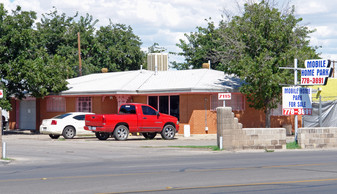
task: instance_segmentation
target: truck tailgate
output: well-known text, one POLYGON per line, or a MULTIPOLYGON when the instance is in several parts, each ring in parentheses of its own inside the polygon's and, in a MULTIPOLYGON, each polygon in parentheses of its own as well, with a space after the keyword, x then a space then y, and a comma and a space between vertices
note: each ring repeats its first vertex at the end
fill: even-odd
POLYGON ((105 120, 104 115, 89 115, 89 114, 85 116, 85 125, 88 126, 104 126, 105 124, 105 120))

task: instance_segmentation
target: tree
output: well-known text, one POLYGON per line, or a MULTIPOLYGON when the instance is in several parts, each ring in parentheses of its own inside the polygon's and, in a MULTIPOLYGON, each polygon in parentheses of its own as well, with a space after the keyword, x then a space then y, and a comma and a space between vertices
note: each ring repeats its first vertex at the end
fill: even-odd
POLYGON ((184 51, 178 54, 185 57, 186 62, 181 64, 177 63, 173 64, 177 69, 187 69, 191 64, 195 68, 200 68, 201 64, 207 60, 211 60, 213 69, 223 70, 225 73, 234 74, 241 78, 244 82, 243 86, 240 88, 240 92, 246 95, 250 106, 258 110, 264 110, 266 117, 266 127, 270 127, 270 114, 272 109, 277 107, 281 99, 282 88, 280 84, 293 84, 293 71, 285 70, 280 70, 279 67, 285 67, 289 66, 293 67, 294 59, 297 58, 300 66, 304 66, 304 59, 319 58, 316 52, 317 47, 310 47, 309 34, 313 32, 306 27, 300 25, 302 18, 296 18, 294 14, 295 10, 294 7, 286 7, 282 12, 267 0, 259 3, 245 3, 242 15, 233 17, 229 16, 220 21, 218 27, 215 27, 214 23, 209 20, 207 28, 198 27, 196 32, 189 35, 185 34, 187 41, 182 40, 176 45, 184 51))
POLYGON ((217 69, 220 61, 213 61, 212 57, 217 48, 220 46, 221 42, 215 41, 220 38, 217 32, 219 30, 215 26, 214 22, 211 21, 211 18, 204 20, 208 22, 208 26, 206 28, 202 27, 197 27, 197 32, 193 32, 189 34, 185 34, 187 41, 180 39, 180 43, 176 44, 182 51, 178 53, 171 53, 186 57, 185 58, 185 63, 180 63, 174 62, 172 63, 173 67, 179 70, 184 69, 189 69, 190 67, 195 68, 201 68, 202 64, 208 62, 208 60, 212 60, 211 63, 211 68, 217 69))
POLYGON ((158 43, 156 41, 152 46, 148 47, 148 53, 161 53, 166 51, 168 49, 163 48, 165 47, 160 47, 158 43))
POLYGON ((309 34, 313 32, 306 27, 299 24, 302 19, 294 16, 295 11, 294 7, 288 8, 282 13, 267 1, 262 1, 259 3, 244 4, 244 12, 242 16, 236 16, 227 21, 221 21, 218 33, 221 38, 217 42, 222 43, 213 58, 221 63, 221 68, 228 73, 233 73, 240 77, 244 81, 244 85, 239 90, 246 95, 251 107, 265 112, 266 118, 266 127, 270 127, 270 116, 272 108, 276 108, 281 99, 282 88, 280 84, 292 84, 293 80, 293 75, 288 71, 280 70, 279 67, 293 66, 294 57, 299 59, 299 64, 303 66, 305 59, 318 58, 316 52, 316 48, 309 46, 309 34))
POLYGON ((144 61, 145 53, 141 51, 140 47, 142 43, 139 37, 134 34, 132 28, 123 24, 114 24, 110 22, 110 25, 104 27, 100 27, 96 34, 98 47, 99 52, 96 53, 94 58, 97 62, 97 66, 101 68, 107 67, 109 71, 116 71, 137 70, 144 61))
POLYGON ((50 58, 45 48, 39 48, 37 38, 37 32, 34 30, 33 25, 36 18, 36 13, 31 11, 22 11, 20 6, 17 6, 16 10, 12 10, 12 15, 8 15, 7 10, 5 10, 3 4, 0 4, 0 71, 1 73, 0 78, 7 98, 0 101, 2 105, 9 109, 9 98, 13 96, 22 99, 28 94, 37 97, 41 97, 47 95, 51 92, 58 92, 66 89, 66 83, 64 74, 56 74, 67 68, 61 65, 66 60, 59 57, 54 57, 50 58))

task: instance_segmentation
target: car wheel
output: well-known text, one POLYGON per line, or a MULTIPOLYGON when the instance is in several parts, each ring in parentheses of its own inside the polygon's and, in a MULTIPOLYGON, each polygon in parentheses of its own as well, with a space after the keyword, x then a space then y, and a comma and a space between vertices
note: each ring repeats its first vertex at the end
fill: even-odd
POLYGON ((153 133, 147 132, 149 133, 142 133, 143 136, 147 139, 154 139, 157 134, 158 133, 153 133))
POLYGON ((65 139, 71 139, 75 136, 76 132, 74 127, 70 126, 66 126, 64 129, 62 134, 65 139))
POLYGON ((124 141, 128 138, 129 132, 129 130, 127 126, 124 125, 120 125, 116 127, 113 133, 114 138, 119 141, 124 141))
POLYGON ((168 140, 170 140, 174 138, 176 131, 175 127, 172 125, 165 125, 161 133, 162 138, 168 140))
POLYGON ((55 139, 57 139, 61 136, 59 135, 49 134, 50 138, 55 139))
POLYGON ((107 140, 110 136, 110 134, 105 132, 96 132, 95 135, 99 140, 107 140))

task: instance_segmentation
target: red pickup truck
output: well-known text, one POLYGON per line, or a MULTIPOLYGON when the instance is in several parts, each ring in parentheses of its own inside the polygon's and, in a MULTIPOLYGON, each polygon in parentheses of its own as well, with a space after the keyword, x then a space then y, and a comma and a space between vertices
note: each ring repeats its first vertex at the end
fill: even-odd
POLYGON ((107 140, 110 136, 118 140, 122 141, 128 138, 129 133, 141 133, 145 138, 149 139, 153 139, 157 133, 161 133, 162 138, 167 140, 173 139, 176 133, 179 129, 179 123, 177 118, 166 114, 160 113, 157 110, 150 106, 145 104, 131 103, 122 104, 119 110, 119 114, 103 114, 85 115, 85 125, 84 129, 95 132, 96 136, 99 140, 107 140))

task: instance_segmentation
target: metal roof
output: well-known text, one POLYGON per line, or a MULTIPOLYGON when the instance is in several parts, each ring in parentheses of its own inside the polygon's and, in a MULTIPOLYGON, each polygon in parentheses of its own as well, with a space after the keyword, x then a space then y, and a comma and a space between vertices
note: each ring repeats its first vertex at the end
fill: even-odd
POLYGON ((204 93, 217 92, 237 92, 242 83, 240 79, 232 75, 223 74, 225 72, 209 69, 195 69, 191 70, 161 71, 156 72, 146 70, 128 71, 120 72, 100 73, 92 74, 70 79, 68 79, 68 90, 61 92, 60 95, 81 95, 104 94, 143 94, 166 93, 187 93, 200 92, 204 93))

